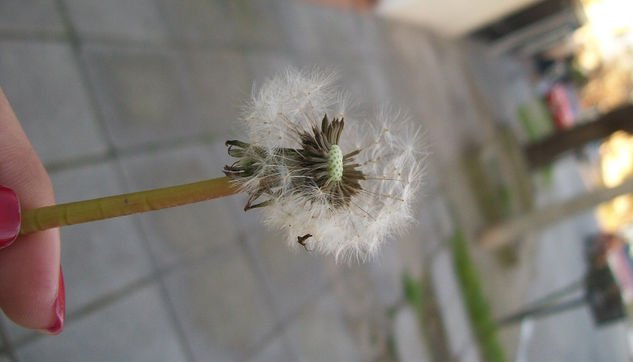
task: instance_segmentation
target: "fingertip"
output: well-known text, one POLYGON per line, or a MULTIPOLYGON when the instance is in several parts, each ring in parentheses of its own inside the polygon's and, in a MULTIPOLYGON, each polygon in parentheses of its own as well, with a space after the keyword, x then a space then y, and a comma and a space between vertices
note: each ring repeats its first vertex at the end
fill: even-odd
POLYGON ((65 292, 63 288, 63 278, 60 272, 59 245, 59 234, 57 229, 52 229, 20 237, 10 246, 2 250, 0 254, 0 305, 7 316, 15 323, 29 329, 47 330, 53 328, 57 320, 61 317, 63 327, 63 311, 65 307, 65 292))
MULTIPOLYGON (((44 330, 58 334, 63 326, 65 302, 65 292, 63 288, 63 277, 60 271, 60 249, 59 232, 56 228, 27 235, 19 236, 0 252, 0 306, 7 316, 17 324, 27 328, 44 330)), ((51 181, 37 155, 27 138, 1 89, 0 90, 0 183, 13 189, 18 196, 21 208, 27 210, 55 204, 51 181)))
POLYGON ((60 266, 59 271, 57 296, 56 297, 53 308, 54 315, 52 320, 47 328, 39 331, 46 334, 55 335, 59 334, 63 331, 65 319, 65 287, 63 273, 61 265, 60 266))

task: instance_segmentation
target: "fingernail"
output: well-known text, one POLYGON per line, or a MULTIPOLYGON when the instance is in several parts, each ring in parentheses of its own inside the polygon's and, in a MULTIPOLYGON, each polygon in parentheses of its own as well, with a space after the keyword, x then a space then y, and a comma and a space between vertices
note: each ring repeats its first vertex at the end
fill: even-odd
POLYGON ((20 207, 18 198, 14 191, 7 187, 0 185, 0 249, 7 247, 17 238, 20 228, 20 207))
POLYGON ((46 333, 54 335, 58 334, 62 332, 64 326, 65 316, 65 290, 63 274, 61 266, 60 267, 59 280, 59 284, 58 291, 54 306, 55 311, 56 319, 55 323, 50 327, 45 330, 45 334, 46 333))

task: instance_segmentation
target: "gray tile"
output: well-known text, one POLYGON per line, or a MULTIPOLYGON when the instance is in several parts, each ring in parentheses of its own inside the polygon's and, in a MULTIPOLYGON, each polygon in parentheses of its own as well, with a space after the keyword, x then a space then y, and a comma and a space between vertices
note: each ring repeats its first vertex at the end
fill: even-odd
POLYGON ((425 159, 423 163, 424 171, 422 177, 423 184, 422 185, 424 196, 429 196, 437 194, 440 194, 445 186, 442 180, 441 166, 439 164, 435 159, 435 151, 434 146, 438 141, 433 139, 428 133, 422 118, 415 119, 415 120, 423 132, 422 143, 422 148, 425 153, 425 159))
POLYGON ((269 51, 253 51, 246 53, 246 57, 251 79, 255 86, 261 86, 265 80, 269 79, 283 72, 290 67, 297 67, 297 56, 291 52, 269 51))
POLYGON ((315 10, 321 12, 323 7, 305 2, 292 1, 286 3, 280 10, 282 14, 282 24, 292 51, 303 56, 318 54, 322 51, 322 44, 323 40, 321 34, 315 31, 316 26, 318 26, 315 10))
POLYGON ((276 0, 249 0, 234 2, 191 0, 182 1, 168 0, 161 0, 161 5, 167 21, 177 42, 198 46, 205 45, 238 47, 243 48, 282 48, 286 42, 280 23, 281 19, 277 9, 276 0))
POLYGON ((60 35, 64 33, 64 28, 59 15, 54 1, 46 0, 4 0, 0 2, 0 33, 42 33, 60 35))
POLYGON ((176 139, 196 135, 203 129, 200 117, 194 109, 191 86, 188 82, 182 61, 175 53, 167 50, 111 47, 91 47, 86 47, 83 57, 88 66, 93 84, 108 132, 115 146, 122 148, 142 144, 176 139))
POLYGON ((412 109, 406 108, 411 106, 406 104, 399 99, 398 99, 393 96, 393 91, 388 79, 385 75, 385 71, 386 63, 381 59, 376 59, 370 58, 370 60, 366 62, 358 62, 358 63, 366 79, 367 88, 372 92, 367 96, 370 101, 375 101, 377 108, 388 106, 392 107, 396 110, 401 111, 407 115, 411 115, 412 109))
POLYGON ((99 154, 106 151, 106 146, 96 121, 94 112, 86 95, 86 89, 83 84, 69 46, 60 43, 16 42, 0 42, 0 82, 35 149, 44 163, 69 159, 74 157, 99 154))
POLYGON ((416 122, 422 125, 424 120, 431 118, 433 122, 437 119, 431 110, 436 106, 431 103, 433 99, 430 95, 434 92, 430 76, 421 71, 422 75, 412 71, 416 67, 423 67, 416 61, 412 64, 408 64, 398 57, 394 56, 386 57, 379 62, 380 66, 380 73, 386 83, 385 88, 390 94, 379 94, 385 101, 403 110, 407 114, 416 122))
POLYGON ((4 332, 7 338, 10 343, 14 343, 19 340, 30 335, 34 335, 38 333, 32 330, 24 328, 16 324, 5 315, 0 313, 0 319, 4 328, 4 332))
POLYGON ((430 357, 420 329, 420 320, 413 308, 409 306, 407 306, 397 311, 393 323, 394 334, 396 353, 399 361, 406 362, 414 362, 431 361, 430 357))
POLYGON ((454 224, 453 217, 449 208, 448 202, 445 197, 441 196, 436 196, 431 202, 431 206, 434 224, 436 225, 437 231, 442 239, 445 240, 453 236, 455 228, 454 224))
POLYGON ((374 259, 368 265, 369 272, 377 295, 381 304, 386 308, 391 307, 395 305, 402 300, 403 296, 402 283, 402 277, 404 270, 400 254, 395 242, 393 240, 384 245, 374 259))
MULTIPOLYGON (((61 237, 63 241, 62 262, 67 289, 66 298, 67 313, 72 313, 83 305, 92 302, 109 293, 114 292, 139 279, 150 274, 152 270, 148 253, 145 249, 138 229, 130 217, 125 217, 61 228, 61 237)), ((117 176, 117 171, 111 162, 55 173, 51 175, 58 203, 82 200, 123 193, 123 188, 117 176)))
MULTIPOLYGON (((434 130, 438 129, 442 132, 446 127, 439 127, 446 124, 451 113, 449 98, 445 96, 448 90, 443 78, 445 72, 451 72, 450 68, 442 66, 434 50, 434 36, 422 28, 391 23, 387 28, 389 40, 392 51, 391 67, 388 76, 394 89, 399 90, 398 95, 408 105, 415 116, 423 121, 429 135, 434 137, 430 141, 439 140, 437 146, 452 145, 456 142, 439 142, 439 141, 452 138, 448 131, 440 137, 434 130)), ((430 146, 432 152, 443 156, 443 148, 430 146)))
POLYGON ((328 271, 332 273, 330 279, 337 298, 343 309, 343 319, 353 334, 353 338, 360 360, 380 360, 388 354, 388 343, 391 323, 386 313, 387 309, 385 300, 389 300, 389 296, 385 297, 389 290, 394 290, 387 284, 386 292, 377 290, 385 286, 376 277, 371 265, 374 261, 365 264, 337 265, 330 264, 328 271))
POLYGON ((472 338, 471 326, 469 317, 467 316, 461 293, 456 277, 453 264, 450 258, 450 253, 447 249, 446 251, 439 253, 432 265, 431 275, 434 293, 437 297, 438 304, 440 308, 442 323, 446 331, 451 352, 456 355, 461 352, 472 338))
POLYGON ((248 49, 252 48, 271 49, 281 49, 285 47, 286 42, 281 24, 282 19, 277 6, 287 6, 275 0, 244 0, 230 2, 232 12, 231 13, 237 36, 237 40, 240 46, 248 49))
POLYGON ((223 1, 188 0, 160 0, 160 4, 167 23, 175 39, 179 43, 183 43, 191 45, 231 45, 236 43, 238 39, 238 34, 232 16, 231 2, 223 1))
POLYGON ((461 297, 460 296, 441 306, 441 310, 442 324, 444 327, 449 340, 449 347, 452 353, 456 355, 465 350, 470 342, 473 338, 470 324, 470 320, 465 310, 461 297))
POLYGON ((413 215, 416 219, 407 232, 400 239, 398 243, 403 260, 407 269, 420 279, 427 266, 420 263, 429 263, 437 251, 442 247, 444 243, 451 235, 444 236, 440 232, 437 219, 435 214, 437 211, 434 207, 434 201, 438 198, 437 194, 425 196, 430 193, 423 184, 422 191, 425 195, 420 195, 412 207, 413 215))
POLYGON ((243 359, 257 345, 263 342, 263 337, 272 330, 274 320, 260 283, 240 251, 234 248, 216 254, 209 258, 173 273, 165 279, 170 298, 174 306, 185 335, 197 360, 210 360, 219 361, 243 359))
POLYGON ((24 328, 16 324, 5 315, 0 313, 0 319, 2 322, 3 327, 7 338, 10 343, 13 343, 30 335, 34 335, 38 333, 32 330, 24 328))
POLYGON ((289 361, 293 361, 297 360, 297 356, 293 355, 288 346, 287 338, 283 334, 273 339, 273 340, 268 343, 260 350, 256 351, 254 355, 247 360, 250 362, 270 362, 289 361))
POLYGON ((350 55, 370 54, 375 55, 381 52, 384 48, 379 25, 372 16, 368 14, 360 15, 350 11, 342 11, 336 8, 308 2, 297 2, 286 3, 280 10, 282 14, 282 23, 289 43, 293 50, 306 57, 321 55, 343 54, 350 55))
POLYGON ((431 265, 431 277, 433 285, 434 294, 437 298, 439 305, 447 305, 456 298, 460 297, 460 293, 458 289, 458 282, 455 273, 451 253, 448 248, 443 248, 435 257, 431 265))
MULTIPOLYGON (((229 203, 224 198, 147 213, 139 216, 143 230, 149 241, 150 249, 161 267, 180 261, 184 258, 198 255, 216 247, 236 243, 238 239, 235 222, 228 211, 229 203)), ((199 145, 190 146, 137 155, 125 158, 121 162, 130 191, 139 191, 153 188, 170 186, 198 181, 221 176, 221 166, 214 162, 209 148, 199 145)))
POLYGON ((371 117, 376 117, 376 111, 390 101, 384 97, 388 93, 386 81, 379 72, 381 66, 375 61, 367 58, 361 55, 325 55, 312 56, 308 59, 302 58, 303 63, 310 66, 315 66, 322 70, 335 72, 338 77, 336 85, 348 93, 352 101, 348 108, 348 114, 356 118, 371 117))
POLYGON ((155 361, 159 360, 170 361, 185 361, 185 356, 167 316, 167 312, 157 285, 150 285, 91 314, 77 319, 67 319, 64 332, 58 336, 43 336, 19 349, 17 353, 22 360, 29 361, 41 360, 54 361, 82 361, 89 360, 112 361, 155 361))
POLYGON ((408 275, 417 280, 421 279, 425 271, 425 258, 434 248, 437 243, 436 237, 433 233, 417 224, 412 226, 400 237, 394 241, 395 246, 398 250, 400 257, 403 269, 408 275))
POLYGON ((248 68, 244 57, 232 51, 213 50, 215 51, 195 51, 189 54, 187 67, 194 89, 195 99, 201 111, 201 117, 203 121, 203 129, 223 142, 228 139, 233 138, 239 133, 239 120, 241 108, 249 99, 251 87, 249 80, 248 68))
POLYGON ((361 360, 353 338, 343 321, 343 316, 340 303, 333 295, 329 293, 306 305, 303 312, 292 321, 287 330, 292 348, 296 349, 301 361, 352 361, 361 360))
POLYGON ((121 40, 130 40, 148 42, 163 42, 167 40, 168 34, 161 17, 158 8, 154 0, 111 0, 107 1, 91 0, 65 0, 70 17, 80 37, 85 38, 107 38, 121 40))
POLYGON ((255 257, 261 265, 263 276, 271 286, 274 305, 278 314, 284 319, 295 313, 304 305, 321 292, 327 283, 327 277, 322 264, 325 257, 317 254, 313 254, 298 245, 288 245, 286 237, 281 232, 266 230, 263 225, 259 232, 254 232, 247 237, 255 257))
POLYGON ((445 85, 446 99, 450 101, 450 107, 451 117, 446 121, 455 122, 453 129, 458 135, 461 134, 461 138, 482 142, 486 134, 486 127, 483 127, 479 117, 484 117, 489 118, 494 117, 491 110, 485 103, 483 97, 479 103, 475 103, 473 91, 477 86, 473 77, 465 71, 465 67, 470 60, 465 59, 466 55, 462 54, 459 44, 441 42, 443 51, 433 53, 438 57, 438 63, 440 67, 442 77, 441 84, 445 85))
POLYGON ((475 341, 470 341, 465 349, 465 350, 460 357, 460 361, 465 362, 480 362, 481 360, 478 347, 475 341))

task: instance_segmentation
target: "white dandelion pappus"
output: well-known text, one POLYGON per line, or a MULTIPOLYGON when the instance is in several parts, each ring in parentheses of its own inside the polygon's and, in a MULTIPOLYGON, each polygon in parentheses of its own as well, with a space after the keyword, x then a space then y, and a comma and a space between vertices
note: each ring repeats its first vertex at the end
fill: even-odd
POLYGON ((356 119, 345 113, 347 97, 334 86, 335 76, 331 73, 288 70, 285 74, 269 80, 259 90, 254 92, 243 118, 249 138, 249 142, 227 141, 230 155, 239 159, 233 165, 225 167, 225 173, 250 195, 245 210, 264 206, 265 223, 286 230, 291 246, 299 243, 308 249, 342 258, 364 259, 375 254, 385 239, 398 233, 412 221, 411 205, 422 180, 422 160, 420 132, 409 120, 398 113, 384 110, 373 119, 356 119))

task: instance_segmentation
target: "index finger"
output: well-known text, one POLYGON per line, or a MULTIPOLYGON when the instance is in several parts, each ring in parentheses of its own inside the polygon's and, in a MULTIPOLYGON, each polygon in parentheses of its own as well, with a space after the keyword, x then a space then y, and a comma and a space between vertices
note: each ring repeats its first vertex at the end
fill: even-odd
MULTIPOLYGON (((63 287, 63 283, 60 271, 60 242, 58 229, 52 229, 20 237, 10 246, 0 251, 0 306, 8 317, 24 327, 59 332, 63 323, 63 287)), ((12 188, 18 196, 23 210, 55 204, 52 184, 43 166, 21 127, 1 88, 0 91, 0 184, 12 188)))

